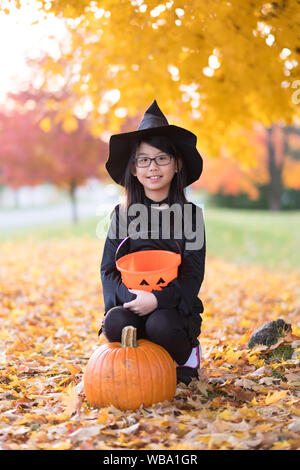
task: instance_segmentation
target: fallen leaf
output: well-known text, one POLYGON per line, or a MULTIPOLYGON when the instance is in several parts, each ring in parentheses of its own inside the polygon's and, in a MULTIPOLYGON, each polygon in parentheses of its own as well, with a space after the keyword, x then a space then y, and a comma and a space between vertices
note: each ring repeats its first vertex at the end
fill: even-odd
POLYGON ((70 363, 65 363, 64 365, 69 371, 72 375, 75 375, 83 371, 81 369, 79 366, 76 366, 70 363))
POLYGON ((296 432, 300 432, 300 419, 298 418, 294 419, 292 421, 287 427, 290 431, 296 432))
POLYGON ((285 390, 283 391, 281 391, 269 392, 267 397, 265 398, 265 402, 267 405, 275 403, 279 401, 283 398, 285 397, 288 392, 285 390))
POLYGON ((68 388, 65 394, 64 394, 62 398, 62 402, 65 406, 65 408, 64 412, 66 416, 72 416, 73 413, 77 411, 80 406, 81 402, 81 400, 76 389, 77 388, 73 386, 68 388))
POLYGON ((256 383, 250 380, 246 379, 238 379, 233 383, 237 386, 239 386, 248 389, 253 389, 253 388, 256 384, 256 383))

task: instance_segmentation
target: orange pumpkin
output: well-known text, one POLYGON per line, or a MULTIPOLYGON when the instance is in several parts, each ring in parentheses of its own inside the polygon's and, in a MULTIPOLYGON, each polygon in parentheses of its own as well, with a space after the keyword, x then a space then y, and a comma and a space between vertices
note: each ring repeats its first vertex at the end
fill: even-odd
POLYGON ((136 328, 128 326, 122 329, 122 342, 105 343, 95 350, 89 360, 83 377, 85 394, 88 402, 95 407, 103 407, 111 404, 122 410, 135 410, 142 404, 148 406, 161 401, 173 399, 176 389, 176 364, 167 351, 163 347, 145 339, 136 340, 136 328))

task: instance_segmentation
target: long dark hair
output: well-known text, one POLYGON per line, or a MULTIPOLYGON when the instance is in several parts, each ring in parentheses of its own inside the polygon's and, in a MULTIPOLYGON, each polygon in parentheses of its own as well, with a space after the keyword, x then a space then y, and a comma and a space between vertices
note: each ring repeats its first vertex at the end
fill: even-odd
MULTIPOLYGON (((137 139, 132 147, 131 155, 126 168, 124 177, 125 195, 125 199, 122 204, 123 208, 128 209, 129 206, 134 203, 143 203, 145 194, 143 185, 138 180, 131 172, 130 169, 132 163, 135 163, 135 158, 136 152, 140 144, 144 142, 174 157, 175 159, 175 163, 179 163, 178 161, 180 154, 176 146, 171 139, 165 136, 155 135, 156 136, 145 137, 141 137, 137 139)), ((188 202, 185 195, 186 179, 186 167, 182 158, 182 168, 176 173, 175 173, 170 186, 168 198, 169 205, 176 203, 184 204, 188 202)))

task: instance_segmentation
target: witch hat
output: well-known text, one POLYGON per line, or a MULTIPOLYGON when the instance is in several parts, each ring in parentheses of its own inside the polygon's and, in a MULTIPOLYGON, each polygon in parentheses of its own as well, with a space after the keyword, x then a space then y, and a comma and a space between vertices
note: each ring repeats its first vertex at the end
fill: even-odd
POLYGON ((140 124, 136 131, 117 134, 112 135, 109 142, 109 156, 105 166, 109 174, 116 183, 124 186, 124 181, 125 171, 135 142, 142 137, 147 137, 155 135, 163 135, 169 137, 172 142, 176 145, 185 164, 187 175, 187 186, 198 180, 202 172, 203 166, 203 160, 196 148, 197 136, 191 132, 175 125, 170 125, 155 100, 154 100, 146 111, 140 124))

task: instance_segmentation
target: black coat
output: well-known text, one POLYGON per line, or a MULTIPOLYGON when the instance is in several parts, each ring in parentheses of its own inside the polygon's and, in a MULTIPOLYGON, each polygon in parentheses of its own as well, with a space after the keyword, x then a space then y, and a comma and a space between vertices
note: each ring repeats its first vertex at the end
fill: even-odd
MULTIPOLYGON (((191 337, 197 333, 195 330, 195 322, 200 327, 202 319, 200 315, 204 310, 202 302, 198 296, 199 291, 204 277, 206 249, 205 228, 204 231, 204 243, 201 249, 195 250, 187 250, 185 245, 186 241, 183 228, 183 238, 176 240, 180 246, 182 257, 182 261, 178 269, 178 277, 170 282, 167 286, 163 287, 161 291, 157 290, 152 290, 158 301, 157 309, 170 308, 176 308, 184 315, 190 317, 190 323, 191 337)), ((106 238, 101 265, 101 277, 105 307, 105 314, 113 307, 121 305, 126 302, 130 302, 136 298, 136 294, 129 292, 127 288, 122 282, 120 273, 117 269, 115 263, 115 257, 116 251, 123 238, 119 238, 118 231, 116 239, 106 238)), ((137 251, 149 249, 163 249, 178 252, 178 248, 174 243, 174 239, 167 240, 157 239, 152 239, 144 240, 140 238, 136 240, 130 238, 122 246, 117 255, 117 259, 127 253, 137 251), (122 252, 123 249, 127 251, 122 252)), ((111 213, 111 224, 114 215, 118 225, 120 205, 118 204, 111 213)), ((149 198, 145 197, 145 204, 151 212, 151 204, 157 204, 149 198)), ((195 211, 200 208, 191 202, 193 209, 193 230, 195 230, 195 211)), ((159 204, 163 204, 167 199, 159 202, 159 204)), ((130 222, 130 216, 128 222, 130 222)))

